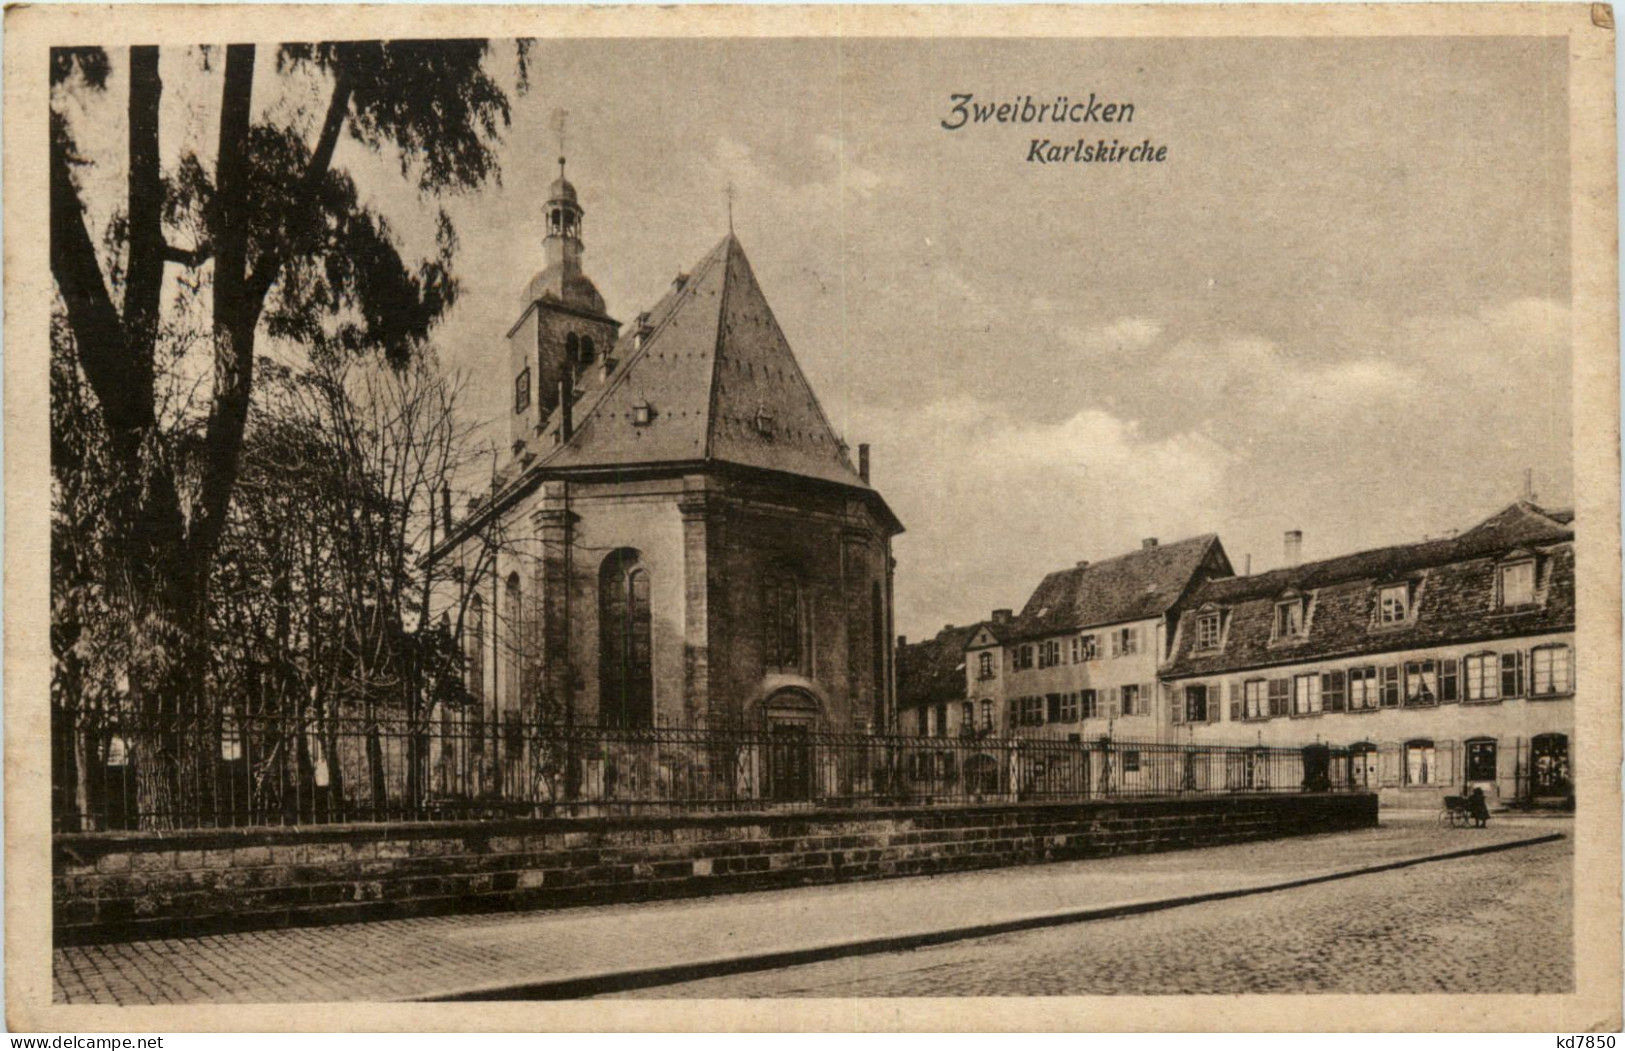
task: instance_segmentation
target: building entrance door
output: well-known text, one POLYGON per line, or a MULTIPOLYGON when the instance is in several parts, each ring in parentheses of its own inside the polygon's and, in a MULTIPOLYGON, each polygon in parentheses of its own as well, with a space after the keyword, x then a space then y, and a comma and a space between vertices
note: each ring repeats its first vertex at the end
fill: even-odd
POLYGON ((770 728, 769 749, 769 786, 771 798, 777 802, 796 802, 808 800, 811 796, 811 764, 809 727, 802 723, 773 723, 770 728))
POLYGON ((1379 760, 1377 748, 1368 742, 1361 742, 1350 747, 1350 786, 1356 789, 1375 789, 1380 784, 1378 765, 1379 760))
POLYGON ((1531 783, 1532 795, 1536 798, 1548 798, 1567 797, 1572 791, 1569 769, 1569 743, 1566 735, 1554 733, 1538 735, 1531 741, 1531 783))

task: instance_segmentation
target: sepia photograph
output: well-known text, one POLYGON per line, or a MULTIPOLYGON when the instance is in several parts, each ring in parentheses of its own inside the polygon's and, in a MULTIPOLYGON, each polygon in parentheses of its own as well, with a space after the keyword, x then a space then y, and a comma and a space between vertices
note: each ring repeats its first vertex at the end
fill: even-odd
POLYGON ((120 1011, 174 1007, 157 1028, 671 1028, 1619 1029, 1620 682, 1618 329, 1612 9, 1578 4, 1435 9, 1026 9, 998 33, 947 9, 329 9, 9 8, 7 19, 7 974, 10 1027, 138 1029, 120 1011), (323 1007, 235 1017, 246 1004, 323 1007))

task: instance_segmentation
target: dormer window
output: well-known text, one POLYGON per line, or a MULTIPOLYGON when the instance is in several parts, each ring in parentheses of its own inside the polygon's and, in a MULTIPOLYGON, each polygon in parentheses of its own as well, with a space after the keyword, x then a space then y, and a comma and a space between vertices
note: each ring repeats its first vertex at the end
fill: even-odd
POLYGON ((1511 608, 1533 604, 1535 600, 1535 562, 1531 556, 1514 561, 1505 562, 1498 567, 1498 605, 1502 608, 1511 608))
POLYGON ((1196 649, 1201 650, 1217 649, 1220 645, 1221 631, 1221 615, 1217 610, 1200 613, 1197 618, 1196 627, 1196 649))
POLYGON ((764 437, 771 437, 773 432, 773 416, 764 408, 758 408, 753 420, 753 425, 756 431, 764 437))
POLYGON ((1412 596, 1410 583, 1400 583, 1382 586, 1379 590, 1378 619, 1380 625, 1390 625, 1406 623, 1411 619, 1412 596))
POLYGON ((1275 610, 1274 635, 1277 641, 1301 639, 1305 634, 1305 623, 1306 601, 1298 595, 1277 602, 1275 610))
POLYGON ((652 421, 652 407, 645 401, 640 401, 632 407, 632 421, 635 426, 648 426, 652 421))

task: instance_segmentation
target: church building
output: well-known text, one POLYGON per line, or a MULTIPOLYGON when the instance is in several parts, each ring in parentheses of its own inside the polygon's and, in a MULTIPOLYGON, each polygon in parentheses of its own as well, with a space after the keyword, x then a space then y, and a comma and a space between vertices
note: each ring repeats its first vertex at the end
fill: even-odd
POLYGON ((645 311, 618 322, 582 268, 584 211, 561 161, 544 210, 543 267, 526 285, 507 339, 506 367, 512 383, 508 447, 491 488, 453 524, 447 497, 443 537, 429 557, 439 617, 464 648, 464 688, 479 719, 620 727, 758 728, 799 732, 888 730, 895 725, 891 541, 903 527, 869 480, 868 447, 859 445, 857 465, 823 413, 732 230, 645 311))

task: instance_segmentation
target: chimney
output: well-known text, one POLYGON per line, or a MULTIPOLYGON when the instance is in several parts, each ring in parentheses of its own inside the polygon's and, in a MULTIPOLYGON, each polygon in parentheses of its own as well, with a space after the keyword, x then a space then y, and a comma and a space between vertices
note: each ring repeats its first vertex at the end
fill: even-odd
POLYGON ((1534 503, 1534 493, 1532 475, 1532 469, 1526 468, 1522 498, 1524 502, 1534 503))
POLYGON ((866 443, 859 443, 859 475, 863 482, 868 483, 870 479, 870 446, 866 443))
POLYGON ((1080 560, 1075 563, 1075 569, 1086 569, 1091 563, 1087 560, 1080 560))
POLYGON ((445 535, 449 537, 452 530, 451 492, 449 486, 443 483, 441 491, 441 503, 442 519, 445 535))
POLYGON ((1142 550, 1148 550, 1156 548, 1158 545, 1158 539, 1154 537, 1142 539, 1142 550))
POLYGON ((1303 534, 1301 530, 1287 530, 1284 536, 1284 558, 1286 566, 1291 567, 1298 565, 1301 557, 1303 534))
POLYGON ((682 292, 686 286, 688 279, 688 274, 679 272, 672 283, 672 291, 674 295, 682 292))
POLYGON ((573 429, 572 393, 569 389, 570 385, 567 379, 561 379, 559 383, 560 439, 561 443, 570 441, 573 429))
POLYGON ((1244 571, 1243 576, 1247 577, 1251 577, 1251 554, 1247 553, 1245 556, 1244 571))
POLYGON ((992 611, 992 619, 994 623, 1003 625, 1011 623, 1013 616, 1013 611, 1010 609, 996 609, 992 611))
POLYGON ((907 646, 907 635, 898 635, 896 643, 898 650, 907 646))

